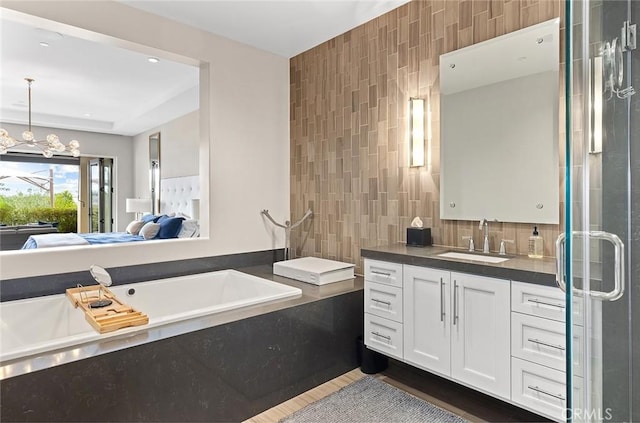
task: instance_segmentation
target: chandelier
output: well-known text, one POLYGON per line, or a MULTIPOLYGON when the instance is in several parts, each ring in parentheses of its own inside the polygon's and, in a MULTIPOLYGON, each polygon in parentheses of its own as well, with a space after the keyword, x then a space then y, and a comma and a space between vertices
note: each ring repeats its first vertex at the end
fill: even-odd
POLYGON ((78 140, 71 140, 66 146, 60 141, 58 136, 54 134, 50 134, 43 140, 37 140, 32 132, 31 119, 31 86, 34 79, 30 78, 25 78, 28 84, 28 96, 29 118, 28 130, 22 133, 22 140, 18 140, 10 136, 5 129, 0 128, 0 154, 5 154, 11 148, 23 146, 38 148, 42 151, 43 156, 50 159, 54 153, 62 153, 66 151, 70 152, 75 157, 80 157, 79 144, 78 140))

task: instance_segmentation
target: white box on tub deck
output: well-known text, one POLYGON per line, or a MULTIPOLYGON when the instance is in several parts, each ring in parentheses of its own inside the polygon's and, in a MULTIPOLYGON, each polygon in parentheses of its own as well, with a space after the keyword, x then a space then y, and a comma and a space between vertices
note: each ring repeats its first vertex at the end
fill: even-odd
POLYGON ((331 260, 314 257, 305 257, 284 261, 273 263, 273 272, 274 274, 316 285, 322 285, 354 278, 354 264, 345 263, 331 260))

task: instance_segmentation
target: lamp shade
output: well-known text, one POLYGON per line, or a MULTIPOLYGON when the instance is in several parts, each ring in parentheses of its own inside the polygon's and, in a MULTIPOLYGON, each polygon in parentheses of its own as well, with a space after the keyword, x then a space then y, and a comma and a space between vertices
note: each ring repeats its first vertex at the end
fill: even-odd
POLYGON ((191 202, 191 206, 192 210, 191 211, 193 219, 198 220, 200 216, 200 200, 198 199, 192 199, 191 202))
POLYGON ((149 212, 151 209, 151 199, 127 198, 126 201, 126 213, 140 213, 149 212))

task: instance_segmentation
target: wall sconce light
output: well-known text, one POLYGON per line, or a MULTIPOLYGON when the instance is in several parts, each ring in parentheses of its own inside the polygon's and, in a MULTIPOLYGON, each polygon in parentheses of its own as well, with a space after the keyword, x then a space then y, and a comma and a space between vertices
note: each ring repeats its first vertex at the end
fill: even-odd
POLYGON ((136 213, 136 219, 139 221, 143 213, 151 211, 151 199, 127 198, 126 201, 126 213, 136 213))
POLYGON ((592 59, 591 84, 592 89, 590 101, 591 105, 591 137, 589 145, 589 153, 593 154, 602 153, 603 144, 602 146, 603 136, 602 126, 603 92, 603 60, 602 56, 597 56, 592 59))
POLYGON ((410 167, 419 167, 425 165, 425 102, 423 99, 415 98, 410 98, 409 130, 410 136, 409 144, 410 152, 410 167))

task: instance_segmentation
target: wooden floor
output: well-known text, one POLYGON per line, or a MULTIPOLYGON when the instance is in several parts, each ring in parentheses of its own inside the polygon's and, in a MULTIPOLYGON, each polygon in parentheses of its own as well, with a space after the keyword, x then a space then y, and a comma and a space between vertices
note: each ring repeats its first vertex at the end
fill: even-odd
MULTIPOLYGON (((416 373, 414 369, 401 365, 394 365, 382 373, 376 374, 375 377, 415 396, 462 417, 471 422, 535 422, 548 421, 541 417, 480 393, 461 386, 455 383, 426 373, 416 373)), ((250 423, 273 423, 303 408, 307 405, 319 400, 360 379, 365 376, 359 369, 355 369, 274 407, 246 421, 250 423)))

